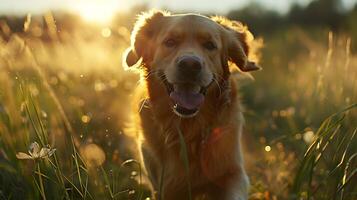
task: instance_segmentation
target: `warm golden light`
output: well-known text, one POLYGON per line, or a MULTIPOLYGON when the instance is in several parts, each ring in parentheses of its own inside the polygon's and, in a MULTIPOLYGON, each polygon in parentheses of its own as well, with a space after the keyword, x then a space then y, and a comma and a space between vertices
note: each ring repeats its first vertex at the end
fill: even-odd
POLYGON ((268 144, 266 147, 265 145, 265 150, 266 152, 270 152, 271 150, 271 148, 268 144))
POLYGON ((105 161, 106 160, 106 156, 103 150, 99 145, 92 143, 88 144, 85 144, 80 147, 80 152, 83 157, 84 160, 89 168, 97 167, 102 165, 105 161))
POLYGON ((106 38, 107 38, 111 36, 111 29, 109 28, 104 28, 103 30, 102 28, 101 35, 106 38))
POLYGON ((81 121, 84 123, 89 123, 90 119, 91 118, 87 115, 83 115, 81 118, 81 121))
POLYGON ((101 24, 106 24, 110 23, 114 15, 115 15, 119 8, 116 4, 106 3, 102 3, 104 2, 93 0, 89 1, 85 1, 79 0, 81 1, 75 1, 75 2, 72 6, 72 10, 80 15, 83 20, 88 21, 86 22, 101 24))

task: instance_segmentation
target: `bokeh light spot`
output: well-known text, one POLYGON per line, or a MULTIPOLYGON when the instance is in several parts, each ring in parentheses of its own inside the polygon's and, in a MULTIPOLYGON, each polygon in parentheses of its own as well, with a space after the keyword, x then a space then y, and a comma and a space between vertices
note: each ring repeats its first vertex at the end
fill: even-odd
POLYGON ((106 38, 110 37, 111 35, 111 30, 108 28, 103 28, 101 31, 101 35, 106 38))
POLYGON ((87 115, 82 115, 81 120, 83 123, 89 123, 90 119, 91 118, 87 115))
POLYGON ((264 148, 266 152, 270 152, 271 151, 271 147, 268 145, 266 146, 264 147, 266 148, 264 148))
POLYGON ((304 141, 308 144, 311 144, 313 141, 315 136, 313 131, 308 131, 304 133, 303 136, 304 141))

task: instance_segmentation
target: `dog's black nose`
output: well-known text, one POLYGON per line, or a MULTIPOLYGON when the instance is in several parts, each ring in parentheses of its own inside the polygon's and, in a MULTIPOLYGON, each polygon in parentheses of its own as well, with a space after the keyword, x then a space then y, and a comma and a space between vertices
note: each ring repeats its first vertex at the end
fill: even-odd
POLYGON ((191 55, 189 56, 183 56, 178 59, 177 62, 178 72, 179 70, 180 76, 184 79, 189 79, 193 80, 197 78, 200 73, 202 69, 202 62, 200 58, 196 56, 191 56, 191 55))

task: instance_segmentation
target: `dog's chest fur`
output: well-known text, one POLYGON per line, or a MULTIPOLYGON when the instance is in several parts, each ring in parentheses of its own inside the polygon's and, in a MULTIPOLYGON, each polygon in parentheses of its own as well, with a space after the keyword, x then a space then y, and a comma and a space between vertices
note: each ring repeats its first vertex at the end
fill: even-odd
MULTIPOLYGON (((180 186, 187 182, 187 177, 189 177, 192 185, 198 186, 208 182, 219 182, 220 177, 224 176, 236 167, 237 162, 241 160, 239 148, 239 134, 243 121, 238 102, 230 103, 221 107, 213 107, 202 109, 202 115, 194 119, 182 119, 173 114, 171 110, 162 106, 168 103, 165 98, 156 98, 155 94, 150 94, 154 98, 145 101, 140 113, 141 122, 144 140, 142 144, 142 151, 145 161, 145 166, 152 179, 158 182, 161 178, 162 173, 164 173, 164 185, 176 185, 180 186), (231 121, 224 121, 224 119, 231 119, 231 121), (227 148, 233 151, 227 152, 227 148), (184 165, 188 162, 189 166, 184 165), (226 116, 233 114, 235 116, 226 116), (189 168, 189 174, 186 173, 189 168), (209 116, 206 118, 201 116, 209 116)), ((211 102, 207 102, 207 106, 212 105, 216 105, 211 102)), ((236 100, 235 93, 230 98, 236 100)))

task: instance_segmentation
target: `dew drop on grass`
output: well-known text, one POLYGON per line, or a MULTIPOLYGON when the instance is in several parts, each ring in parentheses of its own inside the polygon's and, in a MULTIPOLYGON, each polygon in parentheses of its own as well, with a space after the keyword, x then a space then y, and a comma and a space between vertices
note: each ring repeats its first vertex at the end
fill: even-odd
POLYGON ((47 113, 45 111, 41 110, 41 114, 43 118, 47 118, 47 113))
POLYGON ((134 177, 138 175, 138 172, 136 171, 132 171, 131 174, 132 177, 134 177))
POLYGON ((271 151, 271 147, 268 145, 266 146, 264 147, 266 148, 264 148, 266 152, 270 152, 271 151))
POLYGON ((82 115, 81 119, 83 123, 89 123, 90 119, 91 118, 87 115, 82 115))

